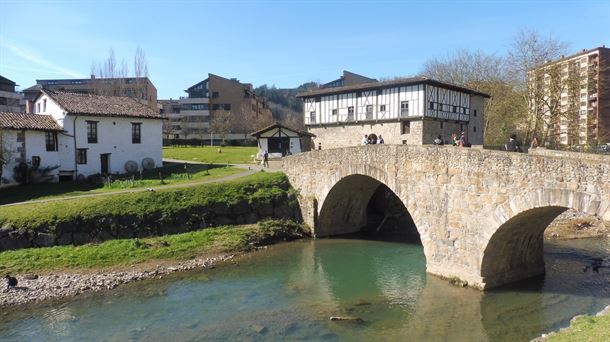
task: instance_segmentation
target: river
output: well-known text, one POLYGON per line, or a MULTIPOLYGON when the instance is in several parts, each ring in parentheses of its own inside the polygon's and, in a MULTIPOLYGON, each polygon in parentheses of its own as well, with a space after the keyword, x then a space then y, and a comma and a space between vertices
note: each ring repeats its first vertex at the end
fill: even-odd
POLYGON ((578 240, 545 243, 546 275, 486 292, 457 287, 425 273, 425 259, 421 245, 394 242, 347 239, 319 239, 284 243, 239 258, 236 264, 231 263, 209 270, 176 274, 161 280, 148 280, 127 285, 113 291, 52 303, 34 305, 16 310, 6 309, 0 315, 0 341, 126 341, 277 340, 369 341, 373 340, 478 341, 526 341, 541 334, 567 325, 573 315, 597 312, 610 303, 610 268, 582 271, 593 257, 609 257, 610 244, 608 240, 578 240), (330 321, 331 316, 357 317, 362 321, 330 321))

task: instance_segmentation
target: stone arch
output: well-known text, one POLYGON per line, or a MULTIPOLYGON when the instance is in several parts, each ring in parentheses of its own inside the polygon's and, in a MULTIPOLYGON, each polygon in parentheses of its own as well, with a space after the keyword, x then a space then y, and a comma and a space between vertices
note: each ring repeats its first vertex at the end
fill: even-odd
POLYGON ((399 224, 403 224, 406 229, 411 228, 419 240, 419 233, 416 229, 416 224, 401 198, 383 182, 367 175, 359 174, 353 174, 341 178, 333 185, 324 198, 318 217, 315 231, 317 237, 346 234, 358 232, 371 223, 371 209, 386 209, 384 218, 379 226, 387 227, 390 220, 386 221, 391 213, 398 214, 394 216, 404 216, 404 220, 397 220, 399 224))
POLYGON ((534 276, 544 273, 543 234, 550 223, 559 215, 569 208, 595 215, 603 216, 605 210, 598 195, 574 191, 554 189, 540 189, 518 198, 513 198, 497 208, 494 213, 497 228, 491 235, 485 246, 482 256, 481 265, 481 275, 483 287, 489 288, 534 276))

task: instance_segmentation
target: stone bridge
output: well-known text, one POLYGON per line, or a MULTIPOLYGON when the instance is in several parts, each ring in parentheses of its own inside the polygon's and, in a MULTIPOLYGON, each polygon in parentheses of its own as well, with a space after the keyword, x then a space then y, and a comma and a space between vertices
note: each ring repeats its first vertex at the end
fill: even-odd
POLYGON ((387 186, 402 202, 415 225, 423 246, 428 272, 447 278, 458 278, 474 287, 485 289, 544 273, 543 232, 554 218, 569 208, 610 220, 610 156, 590 155, 544 151, 526 154, 445 146, 377 145, 309 152, 285 158, 283 167, 291 183, 300 193, 299 200, 305 222, 311 226, 316 237, 344 234, 359 231, 367 224, 367 206, 375 191, 382 185, 387 186))

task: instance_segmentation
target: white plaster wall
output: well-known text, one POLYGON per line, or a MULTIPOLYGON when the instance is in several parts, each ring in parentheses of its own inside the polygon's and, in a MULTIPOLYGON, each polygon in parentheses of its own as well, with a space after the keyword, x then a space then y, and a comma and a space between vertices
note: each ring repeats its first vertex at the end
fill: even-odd
MULTIPOLYGON (((76 120, 76 148, 87 148, 87 164, 77 164, 77 173, 86 176, 101 173, 101 167, 100 154, 110 153, 109 168, 111 173, 125 173, 124 165, 128 161, 132 160, 138 163, 140 169, 142 168, 141 163, 144 158, 153 158, 157 167, 162 166, 162 119, 145 119, 139 118, 78 116, 76 120), (97 121, 98 143, 87 143, 87 126, 86 121, 97 121), (132 143, 131 123, 141 123, 141 144, 132 143)), ((72 121, 73 116, 69 115, 67 121, 72 121)), ((74 148, 72 152, 74 159, 74 148)))
POLYGON ((47 94, 43 94, 34 102, 34 114, 40 114, 51 115, 62 128, 64 125, 64 121, 66 116, 66 112, 51 98, 47 94), (37 111, 38 107, 38 104, 40 104, 40 112, 37 111), (45 111, 44 102, 46 99, 46 109, 45 111))
MULTIPOLYGON (((14 174, 14 169, 21 161, 21 153, 19 150, 20 147, 25 146, 25 162, 31 164, 33 155, 41 158, 41 167, 51 167, 59 165, 59 153, 56 151, 46 151, 46 145, 45 132, 41 131, 26 131, 25 136, 25 144, 17 141, 17 137, 18 131, 14 130, 5 130, 3 134, 4 143, 9 155, 10 159, 8 164, 4 165, 2 179, 0 183, 0 187, 5 186, 15 185, 14 174)), ((55 169, 50 173, 54 175, 56 181, 58 181, 59 170, 55 169)))

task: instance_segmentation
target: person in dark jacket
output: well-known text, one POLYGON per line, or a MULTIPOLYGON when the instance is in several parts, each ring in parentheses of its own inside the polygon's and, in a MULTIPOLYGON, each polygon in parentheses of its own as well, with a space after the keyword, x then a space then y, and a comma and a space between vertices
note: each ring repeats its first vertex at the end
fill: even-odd
POLYGON ((8 289, 12 287, 13 288, 17 286, 18 282, 16 278, 9 275, 6 275, 5 278, 7 282, 7 289, 8 289))
POLYGON ((505 146, 504 146, 506 151, 513 152, 522 152, 522 150, 518 141, 515 134, 511 134, 509 139, 505 146))

